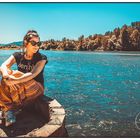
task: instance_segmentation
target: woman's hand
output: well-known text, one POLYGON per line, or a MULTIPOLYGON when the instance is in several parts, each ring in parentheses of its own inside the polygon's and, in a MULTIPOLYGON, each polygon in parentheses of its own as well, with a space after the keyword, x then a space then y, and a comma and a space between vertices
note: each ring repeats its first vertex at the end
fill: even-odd
POLYGON ((23 75, 25 74, 17 70, 15 70, 11 73, 13 74, 9 77, 12 79, 18 80, 22 75, 23 75))
POLYGON ((23 73, 17 70, 16 70, 12 72, 12 75, 7 75, 7 77, 5 78, 3 77, 5 81, 6 85, 11 86, 15 85, 16 83, 17 85, 16 80, 18 80, 23 74, 23 73))
POLYGON ((12 73, 12 75, 7 75, 5 79, 3 76, 3 79, 5 83, 10 89, 10 91, 14 91, 20 89, 20 86, 16 83, 16 79, 17 81, 19 77, 23 75, 23 73, 17 70, 13 70, 12 73))
POLYGON ((6 79, 7 77, 8 79, 9 75, 12 75, 13 71, 9 68, 7 68, 7 69, 3 71, 1 67, 0 68, 0 75, 2 75, 2 77, 6 79))
MULTIPOLYGON (((14 80, 18 80, 24 73, 21 72, 17 70, 13 70, 11 75, 7 75, 7 77, 5 79, 9 80, 10 83, 10 79, 11 81, 12 79, 15 85, 15 81, 14 80)), ((4 77, 3 76, 3 78, 4 78, 4 77)))
MULTIPOLYGON (((3 79, 4 83, 9 87, 11 92, 14 91, 16 91, 21 88, 20 87, 18 84, 15 84, 14 80, 9 78, 5 79, 3 79)), ((14 78, 14 76, 9 76, 12 77, 14 78)))
POLYGON ((11 79, 8 75, 8 78, 3 78, 3 80, 7 86, 11 86, 16 84, 15 83, 13 79, 11 79))
POLYGON ((20 86, 18 85, 10 85, 9 88, 10 88, 10 92, 19 90, 20 88, 20 86))

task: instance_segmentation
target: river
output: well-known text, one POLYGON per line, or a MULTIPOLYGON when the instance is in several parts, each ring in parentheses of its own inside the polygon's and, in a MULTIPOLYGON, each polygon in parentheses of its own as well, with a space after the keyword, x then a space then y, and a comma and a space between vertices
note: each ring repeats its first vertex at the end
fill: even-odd
MULTIPOLYGON (((136 124, 135 119, 140 111, 140 52, 84 52, 62 51, 46 51, 40 50, 43 54, 47 55, 49 63, 45 67, 44 75, 45 79, 45 94, 48 96, 56 99, 62 104, 66 111, 66 127, 68 131, 70 137, 140 137, 140 130, 136 124)), ((4 50, 0 50, 0 64, 10 56, 15 50, 6 51, 4 50)), ((16 69, 15 64, 12 68, 16 69)))

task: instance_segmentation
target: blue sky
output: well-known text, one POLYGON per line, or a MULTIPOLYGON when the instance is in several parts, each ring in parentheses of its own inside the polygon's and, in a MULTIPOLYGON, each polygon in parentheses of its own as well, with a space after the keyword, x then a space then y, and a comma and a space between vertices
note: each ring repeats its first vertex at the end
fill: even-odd
POLYGON ((37 30, 41 38, 41 40, 56 39, 60 40, 64 37, 71 39, 77 39, 82 33, 86 37, 93 34, 98 33, 104 34, 107 31, 112 30, 116 27, 121 27, 125 24, 129 25, 135 21, 140 21, 140 3, 0 3, 0 43, 8 43, 16 41, 21 41, 28 30, 31 29, 37 30))

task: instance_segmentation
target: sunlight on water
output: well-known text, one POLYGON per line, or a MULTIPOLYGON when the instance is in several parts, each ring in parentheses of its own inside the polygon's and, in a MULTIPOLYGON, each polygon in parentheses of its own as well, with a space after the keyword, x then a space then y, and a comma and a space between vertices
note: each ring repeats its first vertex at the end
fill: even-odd
MULTIPOLYGON (((136 127, 134 123, 136 115, 140 112, 140 96, 139 92, 140 86, 140 53, 138 52, 80 52, 40 51, 48 56, 49 63, 45 67, 45 94, 50 97, 55 98, 63 105, 65 109, 67 114, 66 119, 66 126, 68 130, 70 137, 98 137, 111 136, 109 137, 118 136, 140 136, 140 130, 136 129, 136 127)), ((0 50, 0 64, 15 51, 4 51, 0 50)), ((16 69, 16 65, 12 68, 16 69)))

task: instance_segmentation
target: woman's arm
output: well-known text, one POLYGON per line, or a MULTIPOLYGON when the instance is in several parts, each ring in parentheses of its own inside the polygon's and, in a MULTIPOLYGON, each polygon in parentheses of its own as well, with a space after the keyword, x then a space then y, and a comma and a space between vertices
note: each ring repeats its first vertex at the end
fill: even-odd
POLYGON ((38 62, 37 63, 34 67, 32 71, 24 74, 19 77, 15 77, 14 75, 10 75, 9 78, 11 79, 7 80, 6 79, 6 84, 9 85, 13 85, 21 83, 26 82, 32 79, 38 75, 43 69, 45 65, 46 61, 47 60, 41 60, 38 62))
POLYGON ((10 68, 16 61, 13 55, 11 55, 3 64, 2 62, 1 69, 2 77, 4 78, 8 78, 11 73, 12 75, 12 70, 10 70, 10 68))

